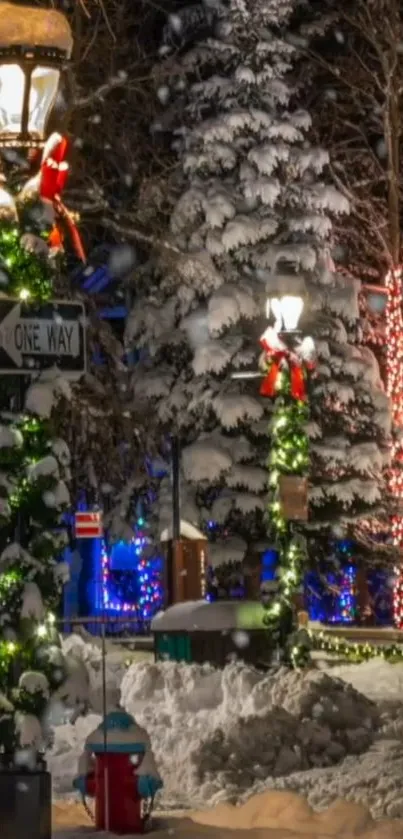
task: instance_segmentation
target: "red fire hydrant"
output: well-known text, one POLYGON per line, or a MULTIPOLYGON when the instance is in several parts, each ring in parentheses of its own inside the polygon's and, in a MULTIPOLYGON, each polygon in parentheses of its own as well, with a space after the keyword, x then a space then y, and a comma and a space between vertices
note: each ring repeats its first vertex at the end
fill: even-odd
POLYGON ((143 833, 151 812, 155 794, 163 785, 156 768, 147 732, 135 723, 134 717, 121 710, 108 714, 101 725, 87 738, 84 752, 79 761, 79 774, 73 784, 81 793, 84 800, 86 796, 95 797, 95 825, 97 830, 125 834, 143 833))

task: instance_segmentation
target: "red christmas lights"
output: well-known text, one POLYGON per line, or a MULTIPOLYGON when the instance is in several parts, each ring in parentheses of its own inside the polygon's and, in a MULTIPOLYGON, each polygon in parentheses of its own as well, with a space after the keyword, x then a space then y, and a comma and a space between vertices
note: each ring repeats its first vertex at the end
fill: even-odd
MULTIPOLYGON (((403 507, 403 327, 402 304, 403 285, 402 276, 402 269, 400 265, 388 273, 385 283, 388 294, 386 309, 386 349, 387 393, 391 400, 393 428, 393 437, 391 449, 391 468, 389 474, 389 490, 396 504, 397 509, 392 518, 392 537, 394 545, 403 549, 403 516, 400 511, 403 507)), ((396 582, 394 592, 394 621, 399 628, 403 628, 403 576, 401 566, 396 571, 396 582)))

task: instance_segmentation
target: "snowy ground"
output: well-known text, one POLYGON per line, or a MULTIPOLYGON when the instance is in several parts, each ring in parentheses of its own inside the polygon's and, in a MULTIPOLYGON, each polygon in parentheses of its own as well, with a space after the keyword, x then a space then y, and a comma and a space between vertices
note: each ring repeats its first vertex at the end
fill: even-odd
MULTIPOLYGON (((166 839, 173 836, 177 839, 303 839, 336 839, 401 839, 403 832, 403 820, 385 820, 374 822, 365 806, 339 800, 324 812, 315 813, 305 800, 296 794, 276 791, 253 796, 242 806, 219 805, 213 809, 189 813, 187 818, 183 815, 168 816, 160 813, 151 826, 153 839, 166 839)), ((105 834, 94 833, 90 820, 83 817, 83 810, 65 801, 54 806, 53 821, 53 839, 83 839, 91 830, 93 839, 105 839, 105 834)))
MULTIPOLYGON (((222 801, 243 802, 253 794, 272 788, 294 790, 305 795, 316 810, 322 810, 340 797, 360 802, 368 807, 374 817, 403 818, 403 665, 390 665, 381 660, 359 665, 334 667, 325 672, 311 672, 302 678, 296 673, 261 674, 240 664, 231 664, 224 670, 170 663, 156 664, 148 657, 127 667, 127 653, 110 651, 107 664, 108 690, 111 701, 121 682, 122 704, 148 729, 165 786, 159 806, 167 808, 210 807, 222 801), (359 693, 345 689, 349 682, 359 693)), ((56 794, 71 795, 71 782, 76 771, 77 755, 86 736, 100 720, 95 714, 77 720, 75 725, 64 724, 56 727, 54 747, 50 759, 56 794)), ((93 705, 99 713, 100 689, 100 651, 70 638, 69 643, 89 667, 93 705)))

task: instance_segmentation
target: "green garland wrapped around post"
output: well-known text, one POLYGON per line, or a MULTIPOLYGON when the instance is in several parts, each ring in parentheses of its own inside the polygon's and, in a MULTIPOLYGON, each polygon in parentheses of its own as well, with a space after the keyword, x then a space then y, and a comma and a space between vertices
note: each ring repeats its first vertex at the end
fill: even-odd
POLYGON ((309 442, 307 431, 309 416, 306 382, 308 370, 313 364, 305 358, 304 342, 297 341, 291 350, 283 340, 287 333, 279 333, 274 329, 268 327, 260 342, 264 353, 260 364, 265 375, 260 388, 261 395, 274 399, 274 408, 270 426, 271 448, 267 464, 269 472, 269 490, 268 527, 278 553, 277 585, 275 595, 266 602, 266 621, 273 643, 279 649, 282 661, 298 668, 309 662, 310 638, 305 628, 297 629, 295 619, 297 608, 296 599, 300 593, 306 561, 306 544, 300 524, 284 512, 281 496, 281 483, 283 478, 300 478, 304 487, 309 468, 309 442))

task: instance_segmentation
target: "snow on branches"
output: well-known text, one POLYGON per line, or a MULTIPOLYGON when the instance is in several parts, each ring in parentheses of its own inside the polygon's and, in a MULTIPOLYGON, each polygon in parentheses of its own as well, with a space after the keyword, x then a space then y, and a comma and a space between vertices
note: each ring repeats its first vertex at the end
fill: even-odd
MULTIPOLYGON (((262 514, 267 491, 264 479, 272 404, 259 396, 258 380, 232 377, 258 365, 258 340, 265 326, 265 300, 271 292, 305 295, 304 326, 318 344, 318 363, 312 384, 310 430, 315 443, 311 453, 311 520, 326 540, 339 523, 382 513, 384 500, 381 464, 388 444, 387 409, 373 357, 360 347, 358 285, 349 276, 339 276, 330 255, 333 218, 348 211, 347 198, 328 183, 326 169, 330 155, 310 141, 311 116, 297 105, 298 91, 289 72, 299 58, 298 47, 287 36, 287 26, 297 4, 291 0, 283 2, 229 0, 211 24, 210 37, 190 47, 175 63, 175 79, 181 123, 173 139, 178 162, 169 235, 173 253, 160 254, 152 289, 138 293, 126 336, 144 348, 144 360, 133 376, 133 393, 152 404, 162 429, 180 429, 184 444, 183 466, 185 486, 197 501, 199 525, 215 518, 223 532, 245 547, 265 537, 267 525, 262 514), (247 450, 245 469, 238 466, 237 447, 247 450)), ((169 95, 171 111, 176 102, 173 88, 169 95)))

